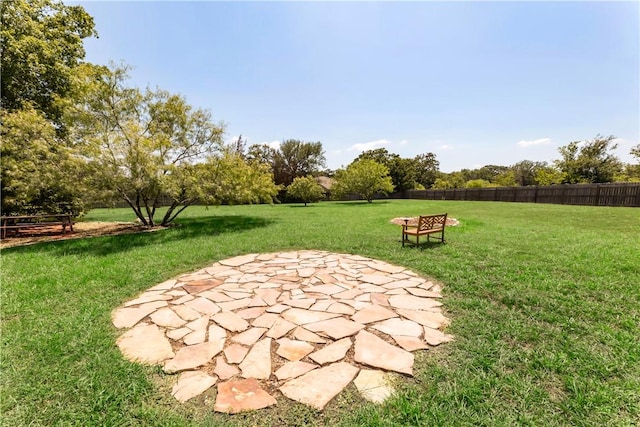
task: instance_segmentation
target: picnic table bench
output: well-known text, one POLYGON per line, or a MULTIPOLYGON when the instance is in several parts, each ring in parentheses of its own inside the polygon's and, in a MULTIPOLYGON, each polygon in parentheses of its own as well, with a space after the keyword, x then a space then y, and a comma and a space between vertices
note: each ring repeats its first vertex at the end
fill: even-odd
POLYGON ((409 238, 410 235, 416 238, 415 246, 418 246, 420 237, 426 235, 428 242, 432 234, 435 239, 439 240, 443 243, 445 243, 444 234, 447 217, 447 213, 443 214, 420 216, 415 223, 410 223, 411 218, 403 218, 404 222, 402 232, 402 246, 405 246, 405 243, 415 244, 409 238))
POLYGON ((46 227, 54 226, 58 225, 62 226, 62 233, 66 232, 67 227, 69 227, 69 231, 73 232, 73 214, 41 214, 37 215, 27 215, 5 216, 0 217, 0 238, 5 238, 9 231, 17 233, 22 229, 46 227))

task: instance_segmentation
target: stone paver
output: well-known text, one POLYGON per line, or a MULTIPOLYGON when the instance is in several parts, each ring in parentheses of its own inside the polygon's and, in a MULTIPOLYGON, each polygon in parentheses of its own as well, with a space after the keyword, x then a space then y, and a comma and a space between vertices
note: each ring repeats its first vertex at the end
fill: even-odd
POLYGON ((423 332, 423 327, 417 323, 410 320, 405 320, 397 318, 391 318, 375 324, 371 326, 372 328, 387 334, 393 337, 398 336, 410 336, 419 337, 423 332))
POLYGON ((347 337, 328 345, 317 351, 309 355, 309 358, 318 363, 322 365, 340 360, 344 358, 348 350, 351 348, 352 344, 351 339, 347 337))
POLYGON ((414 359, 413 354, 388 343, 375 335, 366 331, 360 331, 355 340, 355 350, 354 361, 370 366, 412 375, 412 371, 414 359))
POLYGON ((222 327, 231 332, 238 332, 246 330, 249 326, 248 322, 240 317, 240 316, 232 312, 222 312, 224 313, 219 313, 213 316, 212 320, 222 327))
POLYGON ((364 398, 375 403, 381 403, 392 394, 393 388, 389 385, 388 374, 382 371, 374 370, 362 369, 354 381, 356 387, 360 392, 364 398))
POLYGON ((397 309, 424 310, 434 307, 438 307, 442 305, 441 303, 433 299, 425 298, 420 297, 412 295, 394 295, 389 298, 389 304, 393 307, 397 309))
POLYGON ((224 349, 224 353, 229 363, 238 364, 242 362, 247 354, 250 348, 237 344, 232 344, 224 349))
POLYGON ((216 356, 216 364, 214 372, 221 380, 226 380, 231 378, 239 373, 240 371, 236 366, 228 364, 225 360, 223 356, 216 356))
POLYGON ((386 308, 380 305, 372 304, 363 308, 353 315, 351 319, 356 322, 365 324, 375 322, 392 318, 399 315, 394 311, 386 308))
POLYGON ((260 409, 277 404, 276 399, 274 398, 261 388, 255 378, 244 379, 246 380, 235 381, 231 381, 219 384, 218 388, 218 392, 214 406, 215 411, 234 414, 240 412, 260 409))
POLYGON ((210 361, 213 357, 221 351, 224 345, 224 340, 218 340, 181 348, 176 354, 174 358, 166 362, 163 369, 167 373, 173 373, 185 370, 193 369, 205 364, 210 361))
POLYGON ((140 324, 127 332, 117 339, 117 344, 124 356, 129 360, 136 362, 152 364, 157 364, 174 357, 174 353, 170 343, 161 330, 154 324, 140 324))
POLYGON ((212 315, 221 311, 220 307, 207 298, 202 297, 198 297, 194 299, 187 301, 185 304, 189 307, 201 313, 208 315, 212 315))
POLYGON ((348 385, 358 372, 358 368, 345 362, 338 362, 323 368, 316 369, 286 383, 279 390, 290 399, 295 400, 321 410, 325 407, 327 403, 348 385))
POLYGON ((436 346, 442 343, 451 341, 454 336, 445 334, 438 330, 426 327, 424 329, 424 336, 425 340, 429 345, 436 346))
POLYGON ((424 326, 436 329, 448 324, 448 319, 439 312, 398 309, 397 311, 400 315, 420 324, 424 326))
POLYGON ((292 340, 288 338, 282 338, 276 341, 279 346, 277 352, 278 355, 290 361, 298 361, 316 349, 312 345, 306 342, 297 340, 292 340))
POLYGON ((239 366, 242 371, 242 376, 246 378, 268 379, 271 374, 271 338, 265 338, 254 345, 242 361, 239 366))
POLYGON ((173 305, 173 311, 185 321, 191 321, 199 319, 202 317, 201 313, 191 308, 184 305, 173 305))
POLYGON ((393 391, 388 384, 388 370, 411 376, 414 358, 413 351, 425 350, 449 341, 454 337, 441 331, 451 322, 442 313, 442 287, 402 267, 356 255, 335 254, 319 251, 298 251, 267 254, 248 254, 221 261, 154 286, 113 311, 112 322, 117 329, 126 329, 116 343, 125 357, 132 361, 161 365, 166 373, 177 373, 172 395, 182 403, 217 385, 216 411, 231 413, 259 409, 276 404, 276 399, 265 391, 277 389, 286 397, 320 409, 352 382, 365 398, 380 403, 393 391))
POLYGON ((274 372, 279 381, 285 380, 294 378, 306 373, 318 367, 319 366, 310 363, 299 361, 292 362, 288 362, 274 372))
POLYGON ((305 325, 305 328, 313 332, 322 332, 334 339, 340 339, 355 334, 360 330, 364 328, 364 325, 346 319, 342 317, 331 319, 305 325))
POLYGON ((303 325, 330 319, 335 318, 340 316, 340 314, 329 313, 325 312, 308 310, 296 308, 292 308, 285 311, 280 315, 287 320, 298 325, 303 325))
POLYGON ((135 325, 144 318, 150 314, 155 312, 158 307, 162 307, 166 305, 166 301, 156 301, 137 307, 125 308, 121 308, 115 311, 112 316, 112 322, 115 327, 119 329, 124 328, 129 328, 135 325))
POLYGON ((264 334, 269 329, 265 328, 252 328, 250 329, 238 334, 231 339, 231 341, 238 343, 243 345, 250 346, 257 342, 264 334))
POLYGON ((293 337, 298 340, 305 341, 311 343, 319 343, 321 344, 326 342, 326 340, 316 334, 312 332, 307 330, 300 326, 296 328, 293 332, 293 337))
POLYGON ((201 371, 188 371, 180 374, 176 383, 172 389, 172 394, 179 402, 184 402, 194 397, 199 395, 214 385, 217 380, 215 377, 212 377, 201 371))
POLYGON ((393 338, 397 344, 405 350, 410 352, 421 349, 427 349, 429 348, 427 344, 423 339, 413 336, 405 336, 399 335, 397 336, 393 336, 393 338))

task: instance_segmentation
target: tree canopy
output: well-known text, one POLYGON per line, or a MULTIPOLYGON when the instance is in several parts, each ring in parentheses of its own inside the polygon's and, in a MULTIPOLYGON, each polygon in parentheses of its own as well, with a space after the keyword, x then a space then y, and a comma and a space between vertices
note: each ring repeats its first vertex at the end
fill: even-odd
POLYGON ((0 181, 2 185, 2 211, 4 215, 20 213, 26 214, 45 213, 72 213, 77 215, 84 210, 83 196, 86 190, 83 186, 83 177, 85 163, 73 148, 64 143, 58 136, 54 125, 44 117, 43 113, 33 108, 28 108, 11 112, 0 111, 0 118, 2 125, 0 134, 2 139, 1 150, 2 164, 0 181))
POLYGON ((574 141, 565 146, 558 148, 562 159, 555 161, 556 165, 563 174, 563 183, 603 183, 613 181, 615 176, 622 171, 622 164, 616 156, 610 152, 617 147, 614 136, 605 136, 597 135, 594 139, 585 141, 574 141))
POLYGON ((286 186, 292 183, 296 177, 303 177, 318 171, 325 166, 325 159, 321 142, 306 142, 294 139, 290 139, 282 142, 274 154, 274 177, 276 184, 281 184, 286 186))
POLYGON ((439 173, 439 163, 434 153, 429 152, 427 153, 421 154, 415 157, 414 161, 415 175, 415 182, 421 185, 425 188, 431 188, 438 177, 439 173))
POLYGON ((93 184, 107 195, 119 197, 126 201, 144 225, 155 226, 154 216, 162 196, 170 196, 172 201, 160 225, 166 226, 186 207, 198 201, 215 202, 249 201, 263 199, 277 191, 266 169, 247 165, 239 154, 223 145, 224 124, 213 121, 209 111, 191 108, 183 97, 160 90, 141 90, 127 86, 127 67, 113 67, 96 69, 85 95, 73 113, 77 127, 74 137, 88 144, 87 149, 94 169, 93 184))
POLYGON ((345 169, 337 170, 335 178, 336 181, 332 188, 334 197, 341 197, 348 194, 357 194, 371 204, 374 194, 381 193, 387 194, 393 192, 394 187, 387 167, 370 159, 362 159, 352 163, 345 169))
POLYGON ((282 142, 277 149, 265 144, 253 144, 247 149, 246 159, 252 163, 260 163, 269 165, 273 175, 275 183, 286 187, 292 183, 296 177, 302 177, 319 173, 322 168, 325 167, 325 161, 324 153, 321 142, 307 142, 294 139, 289 139, 282 142))
POLYGON ((318 183, 314 177, 310 176, 304 177, 296 177, 286 190, 288 195, 303 202, 305 206, 309 203, 317 202, 324 198, 324 190, 318 183))
POLYGON ((93 19, 81 6, 67 6, 52 0, 12 0, 0 2, 2 25, 0 32, 2 40, 2 65, 1 94, 2 108, 11 111, 32 107, 42 112, 46 118, 60 126, 63 112, 57 100, 67 97, 71 89, 74 70, 82 61, 85 55, 83 39, 96 35, 93 19))
POLYGON ((390 178, 391 177, 393 186, 395 191, 402 191, 415 188, 416 182, 416 167, 414 159, 402 158, 397 154, 391 153, 386 148, 377 148, 379 149, 370 150, 362 152, 354 161, 355 162, 365 159, 372 160, 387 167, 390 178))
POLYGON ((16 0, 0 2, 2 25, 0 29, 2 70, 0 94, 0 122, 2 126, 2 163, 1 184, 2 211, 4 215, 43 212, 70 212, 77 214, 82 212, 86 189, 83 185, 85 159, 81 150, 68 142, 63 113, 75 91, 75 77, 84 58, 83 39, 96 35, 92 18, 79 6, 67 6, 53 0, 16 0))

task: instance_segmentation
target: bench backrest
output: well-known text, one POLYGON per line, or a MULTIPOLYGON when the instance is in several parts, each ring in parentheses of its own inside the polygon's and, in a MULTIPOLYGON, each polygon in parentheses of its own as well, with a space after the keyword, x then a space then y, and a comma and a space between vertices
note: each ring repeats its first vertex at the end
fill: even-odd
POLYGON ((424 216, 420 216, 418 224, 418 231, 424 231, 442 228, 444 228, 446 223, 447 213, 443 214, 424 216))

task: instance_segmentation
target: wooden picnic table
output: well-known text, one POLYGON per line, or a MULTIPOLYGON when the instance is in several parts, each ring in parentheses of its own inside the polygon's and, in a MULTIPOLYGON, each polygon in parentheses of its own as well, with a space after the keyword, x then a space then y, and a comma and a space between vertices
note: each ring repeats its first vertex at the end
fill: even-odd
POLYGON ((0 217, 0 238, 5 238, 8 231, 15 231, 15 235, 22 229, 46 227, 57 225, 62 225, 62 233, 65 233, 68 225, 70 232, 73 232, 73 214, 40 214, 38 215, 26 215, 4 216, 0 217))

